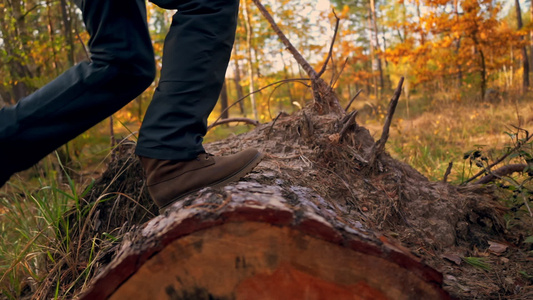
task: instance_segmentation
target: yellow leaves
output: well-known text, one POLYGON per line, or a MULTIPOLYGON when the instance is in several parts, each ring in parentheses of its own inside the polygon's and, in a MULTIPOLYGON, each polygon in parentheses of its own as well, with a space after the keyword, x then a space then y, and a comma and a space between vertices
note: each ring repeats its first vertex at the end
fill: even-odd
POLYGON ((344 5, 342 10, 341 12, 341 16, 346 16, 348 15, 350 11, 350 7, 348 5, 344 5))
POLYGON ((445 5, 450 4, 450 0, 426 0, 425 3, 427 5, 435 7, 441 6, 445 5))
MULTIPOLYGON (((473 73, 476 77, 480 74, 482 67, 481 53, 483 53, 485 61, 483 62, 487 77, 501 69, 504 64, 509 64, 509 49, 521 47, 527 39, 520 40, 520 36, 528 35, 530 31, 524 30, 518 33, 504 21, 498 18, 499 6, 494 4, 492 0, 464 0, 456 2, 462 6, 458 8, 459 14, 455 13, 452 0, 428 0, 420 2, 420 19, 414 18, 397 29, 407 31, 405 40, 387 49, 385 53, 386 60, 394 64, 406 63, 413 67, 413 83, 416 84, 427 81, 434 81, 439 78, 454 78, 460 70, 464 75, 473 73), (404 58, 407 62, 401 62, 404 58)), ((412 0, 410 3, 418 3, 418 1, 412 0)), ((393 25, 398 26, 399 22, 393 25)))

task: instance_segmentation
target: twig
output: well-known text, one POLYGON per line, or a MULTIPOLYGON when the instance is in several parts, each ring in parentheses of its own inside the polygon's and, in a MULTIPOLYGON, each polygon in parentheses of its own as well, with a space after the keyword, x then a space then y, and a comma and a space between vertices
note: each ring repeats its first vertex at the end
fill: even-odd
POLYGON ((397 87, 392 98, 391 99, 389 104, 388 111, 385 121, 382 134, 380 138, 374 145, 371 152, 371 158, 369 161, 372 167, 375 161, 375 160, 384 150, 385 145, 388 139, 390 127, 395 110, 402 90, 402 86, 404 81, 404 77, 401 77, 397 87))
POLYGON ((350 101, 346 107, 345 109, 346 113, 352 104, 362 91, 362 89, 360 89, 356 94, 350 101))
POLYGON ((86 45, 80 35, 75 25, 74 28, 74 29, 79 42, 81 44, 87 59, 90 60, 91 60, 90 57, 89 50, 88 50, 86 45))
POLYGON ((207 130, 209 130, 216 126, 233 122, 242 122, 256 126, 258 126, 260 123, 256 120, 251 119, 247 118, 226 118, 228 119, 224 119, 218 120, 212 124, 208 126, 207 130))
POLYGON ((349 60, 349 58, 346 58, 341 68, 341 69, 337 75, 333 77, 330 83, 330 86, 334 86, 340 77, 342 73, 343 73, 346 66, 349 60))
MULTIPOLYGON (((272 119, 272 117, 270 109, 270 100, 275 91, 284 84, 291 82, 289 81, 285 82, 282 82, 273 89, 269 96, 267 100, 267 105, 270 119, 272 119)), ((300 83, 306 86, 307 87, 311 87, 299 81, 295 81, 298 83, 300 83)), ((287 80, 289 80, 288 78, 287 80)))
POLYGON ((230 105, 223 111, 222 111, 220 115, 215 121, 215 123, 220 120, 223 114, 232 107, 239 103, 251 95, 259 92, 274 85, 283 83, 288 82, 294 81, 302 84, 309 88, 310 86, 300 81, 309 81, 312 79, 308 78, 295 78, 293 79, 286 79, 275 82, 267 85, 244 96, 236 101, 230 105))
POLYGON ((470 178, 461 184, 463 185, 467 184, 475 179, 485 173, 487 169, 489 170, 494 166, 498 164, 508 157, 510 155, 520 148, 530 140, 533 136, 526 136, 526 139, 522 141, 519 141, 515 147, 509 151, 499 159, 494 162, 470 178))
POLYGON ((325 62, 322 67, 322 69, 318 72, 317 77, 318 78, 322 77, 321 76, 325 71, 328 63, 332 56, 333 48, 336 38, 338 31, 339 24, 340 20, 336 14, 334 8, 332 11, 336 20, 336 22, 333 36, 329 51, 328 55, 325 62))
POLYGON ((453 162, 450 162, 445 172, 442 182, 446 183, 448 179, 449 174, 450 175, 452 167, 453 167, 453 162))
POLYGON ((116 141, 115 137, 113 119, 113 115, 112 115, 110 116, 109 117, 110 135, 110 147, 112 150, 111 157, 112 161, 116 160, 117 156, 116 155, 116 151, 115 147, 116 145, 116 141))
POLYGON ((527 198, 524 195, 523 197, 524 203, 528 211, 530 216, 533 217, 533 213, 528 203, 529 202, 527 198))
POLYGON ((354 124, 356 116, 358 112, 356 109, 355 111, 351 112, 348 118, 339 134, 339 141, 342 141, 349 127, 354 124))
POLYGON ((267 134, 267 137, 268 139, 272 131, 274 126, 279 118, 285 113, 283 112, 279 112, 276 118, 273 120, 272 125, 271 125, 267 134))

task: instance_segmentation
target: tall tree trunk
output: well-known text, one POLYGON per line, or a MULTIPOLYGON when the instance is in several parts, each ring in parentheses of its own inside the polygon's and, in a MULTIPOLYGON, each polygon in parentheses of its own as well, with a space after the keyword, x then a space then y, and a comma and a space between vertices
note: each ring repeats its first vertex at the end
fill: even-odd
POLYGON ((377 80, 375 73, 377 70, 375 62, 376 60, 375 56, 376 56, 375 52, 374 43, 372 42, 373 38, 372 32, 371 27, 372 29, 371 13, 369 13, 368 16, 367 21, 368 25, 369 41, 370 50, 371 62, 370 60, 372 75, 372 79, 374 92, 376 99, 379 99, 379 92, 377 80))
POLYGON ((4 43, 3 48, 10 59, 9 62, 9 71, 11 79, 14 82, 11 88, 11 93, 15 102, 31 93, 34 89, 27 84, 27 79, 34 76, 26 64, 24 59, 26 53, 26 45, 23 43, 28 39, 26 26, 25 15, 22 10, 22 6, 20 1, 13 1, 8 4, 12 14, 9 16, 0 18, 2 35, 4 41, 9 41, 8 43, 4 43), (12 22, 17 25, 13 27, 12 22))
MULTIPOLYGON (((529 87, 529 64, 527 50, 526 46, 525 45, 521 47, 522 57, 522 66, 523 70, 522 83, 522 92, 526 92, 529 87)), ((523 26, 521 14, 521 10, 519 0, 515 0, 515 6, 517 18, 517 30, 521 30, 523 26)), ((519 39, 523 40, 523 36, 519 39)))
MULTIPOLYGON (((283 63, 284 77, 285 80, 289 79, 289 77, 288 66, 287 66, 284 58, 283 51, 280 51, 280 55, 282 63, 283 63)), ((287 89, 287 93, 289 98, 290 103, 294 106, 292 103, 293 103, 293 97, 290 83, 286 85, 287 89)), ((280 111, 282 110, 281 103, 280 104, 280 111)))
POLYGON ((47 15, 48 23, 49 37, 51 46, 50 47, 52 51, 53 61, 52 59, 53 68, 55 72, 55 76, 59 76, 60 74, 60 69, 58 59, 57 51, 56 51, 54 35, 55 34, 54 25, 52 19, 51 11, 52 7, 52 3, 50 0, 47 4, 47 15))
POLYGON ((221 111, 221 119, 225 119, 229 118, 229 111, 227 110, 228 106, 228 97, 227 90, 226 81, 224 81, 221 91, 220 95, 221 111))
POLYGON ((253 48, 252 41, 252 31, 251 20, 247 0, 243 0, 243 13, 245 21, 246 34, 247 56, 247 63, 249 80, 249 84, 250 96, 253 114, 255 120, 259 120, 258 115, 257 107, 255 99, 254 88, 254 76, 253 63, 252 46, 253 48))
POLYGON ((377 21, 376 11, 375 4, 375 0, 370 0, 370 15, 371 19, 373 36, 373 40, 375 45, 376 57, 376 66, 379 73, 379 80, 380 90, 383 91, 384 87, 384 78, 383 73, 382 62, 379 54, 380 46, 378 34, 377 21))
POLYGON ((471 36, 472 40, 474 43, 474 49, 476 53, 479 53, 480 65, 480 89, 481 93, 480 98, 482 101, 484 98, 487 86, 486 71, 486 62, 485 55, 482 48, 480 44, 477 36, 478 32, 474 31, 471 36))
MULTIPOLYGON (((461 89, 462 85, 463 77, 462 66, 460 62, 459 61, 456 65, 457 71, 457 87, 461 89)), ((459 12, 458 8, 459 8, 458 0, 454 0, 454 7, 455 21, 459 23, 459 12)), ((458 55, 460 50, 461 44, 461 38, 460 36, 456 38, 455 39, 455 54, 458 55)))
POLYGON ((486 73, 486 63, 484 53, 482 49, 480 48, 478 48, 479 53, 480 55, 481 69, 480 73, 481 77, 480 90, 481 88, 481 99, 483 99, 484 98, 487 86, 486 73))
MULTIPOLYGON (((533 29, 530 29, 530 57, 529 61, 530 65, 530 71, 532 71, 533 69, 533 29)), ((530 8, 530 19, 532 23, 533 21, 533 1, 531 1, 530 8)))
POLYGON ((426 36, 424 30, 422 30, 421 16, 422 16, 420 7, 420 3, 418 0, 416 3, 417 18, 418 17, 420 29, 420 34, 421 42, 420 40, 421 45, 425 44, 426 40, 426 36))
POLYGON ((66 0, 60 0, 61 9, 64 32, 65 39, 68 45, 68 56, 69 66, 73 66, 74 64, 74 51, 75 49, 74 44, 74 40, 72 32, 72 21, 70 13, 70 9, 68 5, 66 0))
MULTIPOLYGON (((241 78, 241 72, 239 63, 239 59, 238 59, 236 54, 237 52, 237 46, 236 44, 233 50, 235 55, 234 64, 234 81, 237 94, 237 100, 239 100, 243 99, 244 95, 243 89, 241 83, 242 79, 241 78)), ((239 104, 240 111, 243 116, 246 117, 246 113, 243 101, 239 101, 238 106, 239 104)))

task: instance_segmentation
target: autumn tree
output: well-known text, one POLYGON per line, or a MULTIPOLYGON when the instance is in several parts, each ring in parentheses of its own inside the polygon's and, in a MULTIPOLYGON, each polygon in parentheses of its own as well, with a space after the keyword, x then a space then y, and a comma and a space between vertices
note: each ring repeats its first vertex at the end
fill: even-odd
POLYGON ((394 45, 387 53, 388 58, 397 64, 402 57, 409 56, 409 60, 413 65, 412 69, 416 79, 416 83, 432 84, 443 89, 447 84, 450 78, 458 78, 476 86, 479 94, 478 98, 483 98, 491 77, 496 75, 504 65, 511 63, 509 59, 509 49, 519 44, 518 35, 505 23, 499 22, 498 15, 501 10, 501 1, 485 0, 429 0, 421 1, 415 0, 410 3, 416 7, 423 3, 425 12, 420 14, 419 20, 408 20, 406 26, 412 30, 421 32, 418 37, 406 38, 401 42, 394 45))
MULTIPOLYGON (((526 91, 529 87, 529 64, 527 50, 525 43, 521 46, 522 62, 522 87, 523 91, 526 91)), ((517 28, 520 32, 523 26, 521 9, 519 0, 515 0, 515 7, 517 23, 517 28)), ((521 36, 519 40, 523 41, 523 36, 521 36)))

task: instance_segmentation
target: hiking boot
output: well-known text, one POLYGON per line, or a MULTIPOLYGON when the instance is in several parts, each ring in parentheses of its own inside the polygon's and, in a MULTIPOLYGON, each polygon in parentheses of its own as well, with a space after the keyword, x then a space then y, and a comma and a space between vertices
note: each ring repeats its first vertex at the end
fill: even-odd
POLYGON ((219 187, 231 182, 238 180, 250 172, 256 166, 257 166, 264 156, 255 149, 247 149, 236 154, 223 157, 217 157, 207 153, 200 154, 196 159, 189 161, 160 160, 146 157, 140 157, 142 166, 145 172, 146 176, 148 190, 152 198, 160 209, 161 212, 173 203, 205 187, 219 187))

